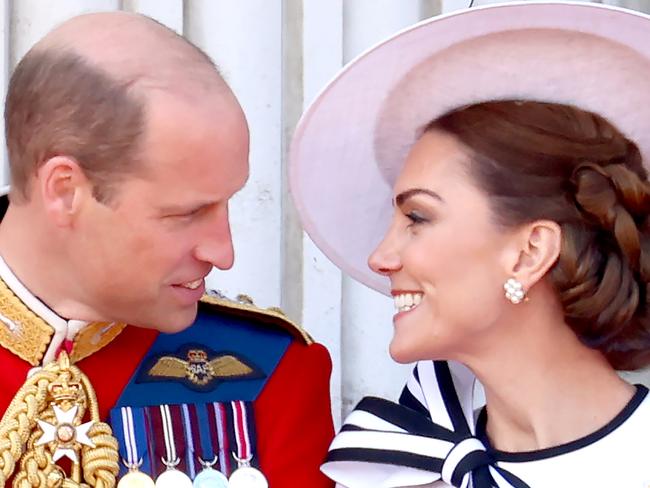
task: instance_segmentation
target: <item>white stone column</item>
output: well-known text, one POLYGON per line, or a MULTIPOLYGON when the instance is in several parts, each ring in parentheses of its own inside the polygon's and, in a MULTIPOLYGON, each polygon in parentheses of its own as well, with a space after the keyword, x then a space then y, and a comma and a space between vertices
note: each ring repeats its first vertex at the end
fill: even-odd
POLYGON ((54 1, 32 0, 21 0, 11 2, 11 67, 15 66, 16 62, 28 51, 31 46, 53 28, 64 21, 79 14, 100 11, 117 10, 120 5, 119 0, 76 0, 54 1))
MULTIPOLYGON (((393 398, 397 397, 407 378, 410 366, 396 365, 388 355, 387 348, 392 336, 394 307, 391 299, 371 290, 346 276, 343 280, 342 313, 342 349, 341 353, 343 386, 342 407, 343 415, 347 414, 364 395, 371 394, 393 398)), ((420 20, 420 2, 415 0, 352 0, 344 2, 344 61, 349 61, 384 38, 420 20)))
MULTIPOLYGON (((209 285, 232 296, 241 292, 251 295, 257 303, 265 306, 278 305, 281 300, 280 284, 281 266, 281 70, 281 1, 252 0, 234 2, 230 0, 201 0, 191 2, 185 13, 186 35, 208 53, 216 62, 243 107, 249 123, 251 136, 251 175, 246 187, 231 202, 230 211, 235 250, 235 264, 232 270, 225 272, 216 270, 209 278, 209 285)), ((215 112, 215 122, 219 121, 219 114, 215 112)))
POLYGON ((122 8, 127 11, 140 13, 148 16, 175 30, 179 34, 183 34, 183 8, 184 4, 183 0, 123 0, 122 8))
MULTIPOLYGON (((9 81, 11 56, 10 47, 11 45, 10 40, 11 10, 7 1, 0 2, 0 95, 3 101, 6 95, 6 91, 9 81)), ((9 184, 10 176, 8 165, 8 160, 4 134, 5 134, 4 116, 0 121, 0 144, 2 144, 2 149, 0 152, 0 186, 9 184)))

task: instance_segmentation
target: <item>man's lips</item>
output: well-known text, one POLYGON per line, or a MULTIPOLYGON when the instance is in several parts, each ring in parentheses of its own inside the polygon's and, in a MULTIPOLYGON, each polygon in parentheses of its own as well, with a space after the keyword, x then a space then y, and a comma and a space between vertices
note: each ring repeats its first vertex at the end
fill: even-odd
POLYGON ((204 280, 204 278, 200 278, 198 279, 193 281, 182 283, 173 286, 177 286, 185 288, 192 290, 194 290, 200 287, 204 280))

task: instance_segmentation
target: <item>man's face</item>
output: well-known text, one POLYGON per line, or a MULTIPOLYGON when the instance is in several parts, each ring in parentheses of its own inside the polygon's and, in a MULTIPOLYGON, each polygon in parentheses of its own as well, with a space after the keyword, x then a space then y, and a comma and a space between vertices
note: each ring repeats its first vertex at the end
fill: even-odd
POLYGON ((205 291, 204 278, 214 266, 227 270, 233 265, 233 251, 228 215, 228 201, 244 184, 248 176, 248 130, 242 110, 230 93, 219 92, 193 104, 169 94, 157 92, 149 98, 146 113, 147 120, 141 155, 144 172, 117 184, 115 199, 109 206, 92 200, 84 205, 77 221, 69 247, 70 261, 75 264, 74 272, 85 285, 82 300, 100 319, 118 321, 168 332, 180 331, 195 320, 198 300, 205 291))

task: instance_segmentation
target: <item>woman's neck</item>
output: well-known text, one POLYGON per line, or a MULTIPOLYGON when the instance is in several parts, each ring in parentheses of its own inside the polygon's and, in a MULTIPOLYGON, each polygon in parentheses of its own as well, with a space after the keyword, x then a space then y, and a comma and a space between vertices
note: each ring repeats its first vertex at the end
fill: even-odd
POLYGON ((510 339, 502 338, 489 348, 489 355, 467 358, 463 361, 473 370, 485 388, 488 414, 487 433, 494 448, 505 451, 517 452, 536 450, 559 445, 581 438, 606 425, 624 408, 634 394, 634 388, 621 379, 600 352, 591 349, 582 344, 568 326, 561 324, 555 328, 526 322, 525 331, 509 332, 510 339))

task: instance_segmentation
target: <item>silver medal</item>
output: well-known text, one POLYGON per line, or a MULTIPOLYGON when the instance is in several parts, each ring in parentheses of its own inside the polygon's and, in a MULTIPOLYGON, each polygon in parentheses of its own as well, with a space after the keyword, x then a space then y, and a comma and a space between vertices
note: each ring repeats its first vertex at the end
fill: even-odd
POLYGON ((232 473, 229 480, 230 488, 268 488, 268 482, 263 474, 256 468, 249 466, 239 468, 232 473))
POLYGON ((242 460, 235 455, 234 456, 238 463, 238 467, 231 475, 229 479, 230 488, 268 488, 268 482, 263 473, 250 465, 251 457, 242 460))
POLYGON ((229 482, 225 475, 218 471, 212 468, 206 468, 198 474, 194 480, 193 485, 194 488, 229 488, 229 482))
POLYGON ((193 488, 192 480, 184 473, 174 468, 179 464, 180 460, 178 458, 170 462, 163 459, 163 462, 167 468, 167 470, 160 474, 157 479, 155 485, 156 488, 193 488))
POLYGON ((212 462, 207 462, 200 459, 199 460, 204 469, 195 477, 193 484, 193 488, 229 488, 229 482, 227 477, 219 471, 212 468, 212 466, 218 461, 216 456, 212 462))

